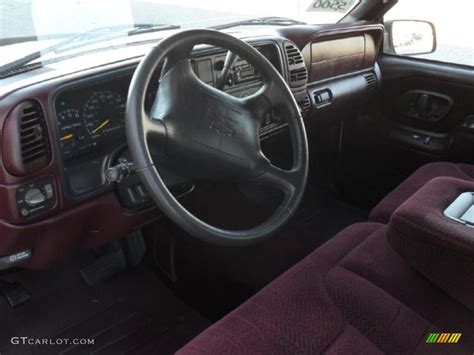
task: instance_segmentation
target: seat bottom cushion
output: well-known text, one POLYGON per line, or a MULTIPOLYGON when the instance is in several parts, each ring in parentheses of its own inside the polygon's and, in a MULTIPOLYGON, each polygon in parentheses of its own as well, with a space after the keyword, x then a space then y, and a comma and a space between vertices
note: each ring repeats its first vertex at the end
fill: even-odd
POLYGON ((373 222, 388 224, 392 215, 402 204, 427 183, 433 179, 439 177, 451 177, 470 181, 474 181, 474 165, 446 163, 442 162, 429 164, 424 166, 419 169, 388 195, 376 206, 370 215, 369 220, 373 222))
POLYGON ((449 346, 449 354, 461 353, 474 347, 472 314, 464 307, 433 286, 405 263, 389 246, 386 236, 386 227, 374 222, 351 226, 280 277, 238 308, 204 332, 180 350, 179 354, 287 354, 344 353, 358 354, 446 352, 449 346), (445 348, 425 343, 429 333, 463 333, 458 344, 445 344, 445 348))

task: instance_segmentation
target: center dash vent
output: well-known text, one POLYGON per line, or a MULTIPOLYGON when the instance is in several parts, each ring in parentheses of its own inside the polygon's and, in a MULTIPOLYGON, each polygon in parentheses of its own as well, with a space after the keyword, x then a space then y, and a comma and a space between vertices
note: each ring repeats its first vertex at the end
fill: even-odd
POLYGON ((14 175, 25 175, 45 167, 49 162, 51 158, 51 151, 43 112, 39 104, 34 101, 25 101, 16 106, 7 118, 3 134, 3 148, 5 168, 14 175))
POLYGON ((307 85, 308 77, 308 73, 302 54, 296 45, 289 42, 285 42, 285 51, 288 65, 289 79, 289 83, 291 88, 297 88, 307 85))
POLYGON ((304 68, 301 68, 290 71, 290 79, 289 79, 291 88, 292 87, 297 87, 306 85, 308 80, 308 74, 307 69, 303 67, 304 68))
POLYGON ((373 72, 371 72, 363 75, 367 83, 367 94, 369 98, 374 97, 376 93, 378 83, 376 74, 373 72))
POLYGON ((291 66, 300 65, 298 64, 303 64, 304 62, 302 55, 298 48, 294 45, 289 43, 285 45, 285 50, 288 63, 291 66))

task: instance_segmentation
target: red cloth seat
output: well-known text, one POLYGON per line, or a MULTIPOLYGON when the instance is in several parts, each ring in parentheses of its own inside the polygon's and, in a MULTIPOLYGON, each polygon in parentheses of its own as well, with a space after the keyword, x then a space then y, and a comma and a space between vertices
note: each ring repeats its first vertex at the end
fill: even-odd
POLYGON ((370 215, 369 220, 373 222, 388 224, 392 215, 397 209, 400 206, 428 182, 437 177, 451 177, 470 181, 474 181, 474 165, 446 163, 443 162, 439 163, 434 163, 426 165, 420 168, 387 196, 376 206, 370 215))
POLYGON ((198 336, 177 353, 180 354, 293 354, 376 354, 387 353, 408 354, 445 353, 454 354, 471 353, 474 348, 474 316, 469 310, 436 287, 410 267, 389 245, 386 234, 387 226, 375 223, 365 223, 351 226, 273 282, 249 300, 198 336), (429 333, 463 333, 458 344, 426 344, 429 333))

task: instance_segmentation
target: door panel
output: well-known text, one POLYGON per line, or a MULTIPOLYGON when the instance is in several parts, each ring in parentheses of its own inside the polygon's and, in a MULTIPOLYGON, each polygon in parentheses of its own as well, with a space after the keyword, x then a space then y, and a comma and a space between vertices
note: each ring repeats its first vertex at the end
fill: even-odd
POLYGON ((382 74, 382 88, 378 102, 352 120, 345 122, 338 174, 338 181, 341 188, 360 203, 370 205, 376 202, 420 166, 435 161, 474 162, 474 68, 458 66, 444 63, 387 55, 381 55, 378 61, 382 74), (354 190, 354 184, 358 184, 358 188, 354 190))
MULTIPOLYGON (((474 113, 474 69, 458 67, 443 63, 438 63, 393 56, 384 55, 379 58, 379 64, 381 68, 383 77, 383 90, 382 94, 384 114, 392 120, 417 128, 440 133, 447 132, 455 127, 469 115, 474 113), (403 114, 397 104, 404 100, 404 95, 410 95, 418 92, 418 94, 424 93, 431 95, 438 95, 442 105, 449 110, 441 117, 435 117, 431 119, 425 119, 408 114, 403 114)), ((422 100, 418 96, 417 105, 422 100)), ((419 109, 415 107, 416 112, 419 109)))

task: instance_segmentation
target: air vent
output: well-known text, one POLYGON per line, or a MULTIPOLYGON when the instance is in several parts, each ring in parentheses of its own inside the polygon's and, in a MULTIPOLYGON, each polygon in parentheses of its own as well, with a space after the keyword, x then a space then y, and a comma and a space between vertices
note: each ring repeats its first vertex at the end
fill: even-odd
POLYGON ((22 118, 21 116, 20 131, 20 137, 22 160, 25 165, 30 164, 38 160, 46 158, 49 154, 49 146, 45 130, 44 121, 41 109, 38 105, 33 105, 24 109, 22 118))
POLYGON ((308 117, 311 110, 311 101, 309 96, 307 94, 304 100, 305 101, 300 102, 299 104, 301 113, 303 118, 307 118, 308 117))
POLYGON ((291 88, 298 88, 307 85, 308 77, 308 72, 304 62, 303 56, 297 46, 289 42, 285 42, 285 51, 288 65, 289 79, 289 83, 291 88))
POLYGON ((285 48, 288 64, 291 66, 299 65, 304 63, 304 61, 300 51, 299 50, 295 45, 291 44, 287 44, 286 43, 285 48))
POLYGON ((4 162, 7 169, 14 175, 24 175, 40 169, 49 163, 51 156, 50 146, 45 122, 42 110, 39 104, 34 101, 25 101, 15 107, 11 113, 7 118, 3 134, 3 142, 4 162))
POLYGON ((291 88, 292 87, 297 87, 306 85, 308 80, 308 73, 306 68, 299 68, 301 69, 297 69, 290 71, 290 79, 289 79, 291 88))
POLYGON ((290 81, 293 82, 307 81, 308 77, 308 74, 306 68, 299 68, 301 69, 294 70, 290 72, 290 81))
POLYGON ((372 97, 376 94, 378 81, 377 83, 377 77, 375 73, 373 72, 371 72, 363 75, 367 83, 367 93, 368 97, 372 97))

